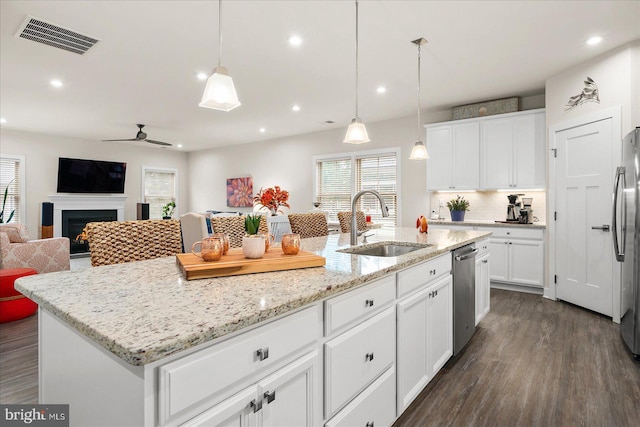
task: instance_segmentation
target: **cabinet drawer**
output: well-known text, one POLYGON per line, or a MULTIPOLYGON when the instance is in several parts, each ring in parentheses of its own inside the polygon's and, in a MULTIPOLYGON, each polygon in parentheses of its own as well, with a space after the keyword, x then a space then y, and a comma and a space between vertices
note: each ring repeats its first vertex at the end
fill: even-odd
POLYGON ((330 341, 325 344, 325 414, 328 418, 379 375, 395 361, 395 307, 390 307, 381 313, 330 341))
POLYGON ((476 255, 476 259, 489 252, 489 239, 485 239, 483 240, 475 243, 475 247, 478 249, 478 253, 476 255))
POLYGON ((527 229, 519 227, 496 227, 489 230, 493 232, 493 235, 490 237, 503 238, 511 238, 528 239, 543 240, 543 229, 527 229))
POLYGON ((343 427, 360 426, 364 427, 368 425, 375 426, 390 426, 393 422, 395 418, 395 409, 393 404, 395 396, 395 374, 393 365, 370 386, 358 396, 333 418, 325 424, 325 427, 343 427))
POLYGON ((421 287, 450 272, 452 267, 451 255, 448 253, 434 259, 406 269, 397 274, 398 288, 398 297, 404 296, 421 287))
POLYGON ((181 411, 206 398, 213 396, 226 387, 241 380, 259 370, 275 363, 298 350, 312 344, 317 338, 319 316, 318 307, 314 306, 218 344, 159 367, 159 406, 161 422, 164 422, 181 411))
POLYGON ((367 316, 390 304, 395 299, 395 275, 390 275, 373 282, 365 287, 325 301, 325 336, 329 336, 336 331, 345 326, 362 320, 367 316))

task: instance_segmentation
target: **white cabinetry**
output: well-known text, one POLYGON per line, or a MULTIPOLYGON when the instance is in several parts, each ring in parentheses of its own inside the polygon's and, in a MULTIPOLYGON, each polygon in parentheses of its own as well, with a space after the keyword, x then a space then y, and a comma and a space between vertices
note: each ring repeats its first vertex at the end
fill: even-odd
POLYGON ((427 149, 431 158, 427 161, 427 190, 474 190, 479 188, 480 182, 480 172, 478 160, 480 155, 480 142, 479 123, 476 121, 439 125, 427 128, 427 149))
POLYGON ((318 351, 315 350, 260 381, 236 394, 184 424, 185 427, 208 426, 262 426, 269 427, 292 426, 299 426, 314 427, 314 416, 314 394, 315 372, 318 368, 318 351))
POLYGON ((492 255, 491 276, 491 282, 503 282, 527 287, 540 288, 544 287, 544 243, 542 230, 530 230, 498 228, 492 230, 494 233, 490 240, 490 250, 492 255))
POLYGON ((524 112, 484 119, 482 123, 481 162, 481 188, 486 190, 515 188, 545 188, 545 119, 543 110, 534 112, 524 112))
POLYGON ((489 239, 487 239, 476 243, 476 248, 479 250, 476 256, 475 269, 475 284, 476 288, 475 299, 476 326, 490 310, 490 264, 489 239))
POLYGON ((397 415, 401 414, 415 398, 451 356, 453 351, 452 284, 451 272, 451 255, 447 254, 438 258, 407 269, 398 273, 398 291, 400 300, 397 305, 398 358, 397 363, 397 415))

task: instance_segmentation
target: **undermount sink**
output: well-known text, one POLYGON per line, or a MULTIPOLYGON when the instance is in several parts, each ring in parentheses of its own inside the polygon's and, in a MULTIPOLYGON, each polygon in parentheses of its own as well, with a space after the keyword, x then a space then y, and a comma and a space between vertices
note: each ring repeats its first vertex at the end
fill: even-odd
POLYGON ((362 255, 382 257, 393 257, 402 255, 431 246, 430 244, 410 244, 388 243, 380 243, 378 244, 350 248, 338 251, 341 252, 357 255, 362 255))

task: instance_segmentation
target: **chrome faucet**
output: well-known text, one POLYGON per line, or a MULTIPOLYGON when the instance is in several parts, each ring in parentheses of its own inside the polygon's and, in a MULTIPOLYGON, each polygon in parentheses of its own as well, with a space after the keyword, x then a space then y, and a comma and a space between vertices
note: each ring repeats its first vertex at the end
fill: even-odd
POLYGON ((357 238, 366 231, 359 232, 357 229, 356 208, 356 204, 359 199, 363 194, 368 193, 375 195, 379 199, 381 207, 383 217, 389 217, 389 211, 386 205, 381 196, 377 191, 373 190, 362 190, 355 195, 352 202, 352 209, 350 237, 350 245, 357 245, 357 238))

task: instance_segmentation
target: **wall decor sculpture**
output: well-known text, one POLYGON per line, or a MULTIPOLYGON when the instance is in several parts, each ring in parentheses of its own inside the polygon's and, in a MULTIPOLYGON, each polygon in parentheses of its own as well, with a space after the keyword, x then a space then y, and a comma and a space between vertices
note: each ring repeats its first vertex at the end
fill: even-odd
POLYGON ((599 95, 599 91, 597 85, 594 80, 587 76, 586 80, 584 82, 585 87, 582 92, 577 95, 570 97, 566 106, 565 111, 568 111, 584 103, 589 102, 595 102, 600 103, 599 95))

